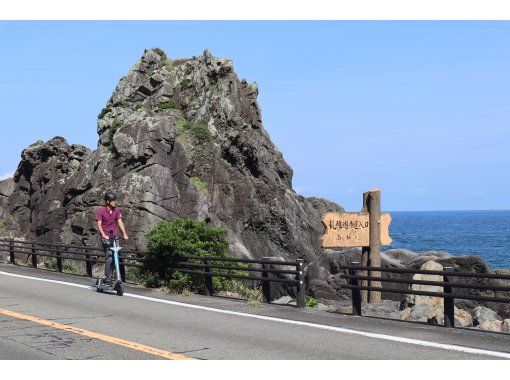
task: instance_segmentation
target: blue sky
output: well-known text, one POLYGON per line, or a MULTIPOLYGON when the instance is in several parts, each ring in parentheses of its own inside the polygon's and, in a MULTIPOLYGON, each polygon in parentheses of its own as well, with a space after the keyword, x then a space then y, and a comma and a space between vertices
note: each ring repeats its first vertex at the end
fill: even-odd
POLYGON ((206 47, 215 55, 231 58, 239 76, 259 84, 259 99, 265 128, 294 170, 293 186, 302 195, 330 198, 351 211, 359 210, 363 191, 376 187, 382 190, 383 208, 387 210, 431 210, 510 209, 510 200, 503 194, 510 185, 510 22, 358 22, 354 21, 332 22, 168 22, 0 22, 0 126, 2 133, 0 156, 0 177, 16 169, 22 149, 39 139, 47 140, 57 135, 92 148, 97 145, 96 118, 120 79, 148 47, 160 46, 172 58, 200 55, 206 47))

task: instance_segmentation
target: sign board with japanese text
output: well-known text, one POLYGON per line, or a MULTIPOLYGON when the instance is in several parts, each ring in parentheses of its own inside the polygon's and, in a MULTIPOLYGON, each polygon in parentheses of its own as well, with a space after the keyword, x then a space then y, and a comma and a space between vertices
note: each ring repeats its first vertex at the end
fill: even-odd
MULTIPOLYGON (((344 213, 327 212, 323 216, 322 222, 325 229, 325 233, 321 240, 321 246, 324 248, 356 247, 369 246, 369 213, 365 212, 355 213, 356 212, 344 213)), ((381 245, 390 245, 392 241, 388 230, 391 220, 391 216, 387 213, 383 213, 380 218, 380 234, 381 245)))

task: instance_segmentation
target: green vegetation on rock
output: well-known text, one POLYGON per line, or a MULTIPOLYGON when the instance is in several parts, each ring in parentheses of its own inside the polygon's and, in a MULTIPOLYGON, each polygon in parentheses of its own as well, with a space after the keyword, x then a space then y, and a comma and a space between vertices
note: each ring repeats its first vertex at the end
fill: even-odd
POLYGON ((319 303, 324 304, 324 301, 320 299, 317 299, 311 296, 307 296, 305 301, 305 305, 306 307, 310 307, 312 308, 318 305, 319 303))
POLYGON ((167 102, 161 103, 157 103, 156 106, 157 107, 161 109, 177 109, 178 107, 176 103, 173 99, 171 99, 167 102))
POLYGON ((119 120, 115 119, 110 127, 110 130, 112 137, 122 125, 122 124, 119 120))
POLYGON ((0 230, 4 229, 6 226, 5 222, 2 220, 0 220, 0 230))
POLYGON ((160 48, 158 47, 154 47, 156 48, 151 49, 155 52, 160 56, 163 61, 166 61, 167 59, 166 53, 160 48))
POLYGON ((101 110, 101 111, 98 115, 98 119, 100 119, 104 117, 110 110, 106 107, 101 110))
POLYGON ((177 122, 177 127, 180 131, 188 134, 192 139, 194 143, 204 141, 208 141, 211 139, 212 135, 209 129, 207 124, 203 122, 194 123, 183 118, 177 122))
POLYGON ((181 81, 181 85, 182 89, 186 89, 190 87, 191 83, 191 80, 186 78, 181 81))
POLYGON ((209 191, 206 184, 198 177, 196 176, 194 176, 190 178, 191 181, 197 190, 198 191, 207 197, 208 195, 209 197, 209 191))

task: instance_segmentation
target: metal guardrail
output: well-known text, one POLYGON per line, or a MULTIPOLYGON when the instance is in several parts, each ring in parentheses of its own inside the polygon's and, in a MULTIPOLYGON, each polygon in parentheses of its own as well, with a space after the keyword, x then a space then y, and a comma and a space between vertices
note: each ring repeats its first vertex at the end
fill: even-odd
POLYGON ((352 265, 343 265, 339 267, 349 274, 341 274, 341 278, 348 280, 348 285, 340 285, 344 288, 351 289, 352 293, 352 305, 353 315, 362 316, 361 299, 361 290, 391 293, 417 295, 439 297, 444 299, 444 323, 445 327, 455 327, 454 306, 454 300, 457 299, 481 301, 487 302, 510 303, 510 298, 504 298, 496 296, 496 291, 510 292, 510 286, 498 285, 469 284, 453 281, 453 277, 505 280, 510 281, 510 275, 483 273, 464 272, 456 271, 451 267, 445 267, 443 271, 376 267, 362 266, 353 261, 352 265), (443 292, 437 292, 408 289, 401 289, 381 286, 377 287, 366 285, 360 285, 359 281, 371 281, 383 283, 392 283, 424 285, 429 285, 443 288, 443 292), (388 278, 380 276, 371 276, 369 272, 408 274, 422 274, 443 276, 443 281, 433 281, 408 279, 388 278), (487 290, 495 292, 495 297, 453 293, 453 289, 457 289, 479 290, 487 290), (361 274, 355 273, 362 270, 361 274))
MULTIPOLYGON (((183 261, 178 262, 176 268, 164 268, 168 270, 200 275, 204 275, 206 294, 212 296, 215 292, 213 284, 213 277, 234 278, 261 282, 264 302, 271 303, 271 283, 283 283, 297 288, 297 308, 305 308, 305 275, 304 260, 282 261, 266 258, 261 260, 247 259, 224 258, 207 255, 205 256, 183 256, 184 259, 193 260, 201 260, 202 263, 183 261), (213 270, 226 270, 248 272, 248 275, 241 275, 234 273, 222 273, 213 270), (295 275, 293 279, 274 277, 279 274, 295 275), (278 268, 273 266, 294 266, 293 270, 278 268), (249 264, 253 266, 227 265, 224 263, 249 264), (251 275, 260 272, 260 276, 251 275)), ((102 249, 89 246, 67 245, 22 241, 10 239, 0 239, 0 251, 8 252, 10 263, 17 264, 16 255, 23 254, 31 258, 31 267, 38 268, 38 257, 48 257, 56 259, 56 270, 64 273, 63 260, 68 260, 85 262, 86 275, 93 278, 92 269, 94 264, 105 264, 104 259, 100 259, 104 254, 102 249)), ((121 250, 119 254, 119 264, 122 280, 126 279, 125 267, 140 267, 146 256, 144 252, 128 250, 121 250)))

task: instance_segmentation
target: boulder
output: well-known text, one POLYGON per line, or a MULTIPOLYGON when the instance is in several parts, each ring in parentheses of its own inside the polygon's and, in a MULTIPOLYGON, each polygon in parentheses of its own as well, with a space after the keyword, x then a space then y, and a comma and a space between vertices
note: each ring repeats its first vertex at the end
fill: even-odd
POLYGON ((43 242, 99 245, 94 213, 102 203, 102 194, 109 189, 116 192, 130 238, 127 249, 146 250, 147 233, 161 221, 181 217, 191 217, 227 229, 231 255, 258 258, 265 256, 285 258, 304 258, 309 262, 315 260, 323 231, 321 216, 326 211, 343 211, 338 204, 324 199, 299 195, 292 188, 293 172, 263 127, 261 113, 257 100, 258 86, 238 77, 230 60, 213 56, 209 51, 192 58, 169 61, 155 49, 145 51, 139 60, 119 82, 97 119, 98 147, 93 151, 79 145, 70 145, 60 136, 45 142, 39 141, 24 150, 13 179, 0 182, 0 215, 8 215, 5 228, 0 233, 43 242))
POLYGON ((454 312, 455 326, 458 327, 468 327, 473 325, 473 318, 469 312, 463 309, 455 307, 454 312))
POLYGON ((503 321, 499 320, 487 320, 477 326, 478 329, 496 332, 503 332, 503 321))
MULTIPOLYGON (((444 320, 444 302, 443 298, 439 297, 416 295, 408 295, 402 305, 401 319, 416 321, 442 324, 444 320)), ((443 292, 443 288, 439 286, 427 285, 421 285, 413 284, 411 287, 412 290, 434 292, 443 292)), ((437 275, 415 274, 412 280, 431 281, 441 281, 443 280, 442 276, 437 275)), ((433 270, 442 271, 443 269, 442 265, 434 261, 430 260, 421 266, 421 270, 433 270)))
POLYGON ((273 300, 272 303, 277 304, 291 304, 294 302, 295 302, 292 297, 288 296, 284 296, 276 300, 273 300))
POLYGON ((510 319, 506 319, 503 321, 502 332, 509 333, 510 333, 510 319))
POLYGON ((502 318, 494 311, 486 307, 480 306, 478 306, 474 308, 474 322, 475 326, 478 325, 482 325, 486 322, 491 321, 502 321, 502 318))
POLYGON ((407 249, 391 249, 384 252, 383 251, 384 255, 395 260, 397 260, 401 262, 408 262, 417 258, 418 254, 407 249))

